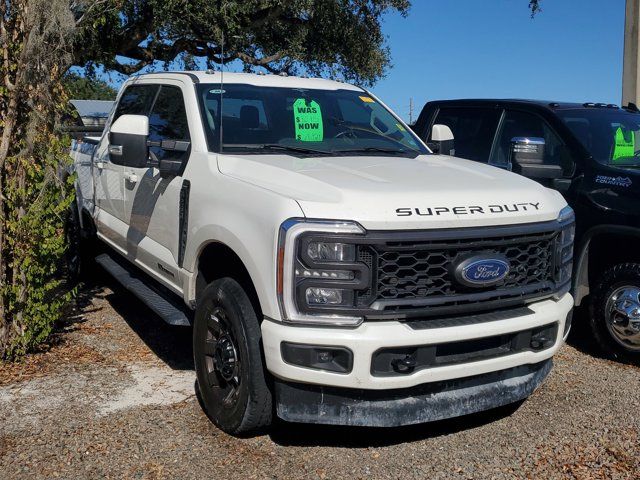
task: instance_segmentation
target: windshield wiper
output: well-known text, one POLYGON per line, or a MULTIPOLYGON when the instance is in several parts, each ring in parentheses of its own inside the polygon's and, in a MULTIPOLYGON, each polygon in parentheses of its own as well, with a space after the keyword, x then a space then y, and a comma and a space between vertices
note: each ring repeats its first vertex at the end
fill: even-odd
POLYGON ((379 147, 363 147, 361 148, 334 150, 334 152, 339 153, 351 153, 370 152, 393 153, 413 153, 417 154, 419 152, 411 151, 404 149, 399 149, 379 147))
POLYGON ((226 144, 222 147, 235 148, 251 149, 260 150, 277 150, 290 151, 294 152, 315 154, 332 155, 334 152, 318 149, 314 149, 305 147, 288 145, 276 144, 226 144))

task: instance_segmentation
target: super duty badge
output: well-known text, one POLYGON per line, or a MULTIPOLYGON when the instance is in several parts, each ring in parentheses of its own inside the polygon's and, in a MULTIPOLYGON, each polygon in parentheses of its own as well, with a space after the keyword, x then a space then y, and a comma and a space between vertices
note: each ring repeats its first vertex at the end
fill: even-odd
POLYGON ((438 216, 451 214, 456 215, 493 214, 533 211, 540 210, 540 203, 524 202, 525 203, 503 204, 495 204, 484 206, 473 205, 469 206, 441 207, 443 206, 434 207, 430 207, 410 208, 412 207, 397 208, 396 211, 397 216, 438 216))

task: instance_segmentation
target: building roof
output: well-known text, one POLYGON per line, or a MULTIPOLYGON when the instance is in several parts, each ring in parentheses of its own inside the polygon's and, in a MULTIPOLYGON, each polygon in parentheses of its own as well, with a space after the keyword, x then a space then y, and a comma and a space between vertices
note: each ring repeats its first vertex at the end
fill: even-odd
POLYGON ((76 109, 81 118, 91 117, 96 118, 107 118, 114 104, 114 101, 92 100, 70 100, 70 101, 76 109))

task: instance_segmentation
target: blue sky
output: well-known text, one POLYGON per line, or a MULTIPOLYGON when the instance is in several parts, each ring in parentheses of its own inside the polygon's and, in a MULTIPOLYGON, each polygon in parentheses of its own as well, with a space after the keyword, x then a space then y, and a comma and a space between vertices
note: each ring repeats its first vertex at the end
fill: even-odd
MULTIPOLYGON (((542 0, 543 11, 531 20, 527 0, 413 0, 411 10, 407 19, 395 14, 385 17, 383 27, 392 56, 392 66, 384 77, 371 90, 403 118, 408 119, 409 99, 413 98, 415 117, 427 100, 458 98, 528 98, 565 101, 621 103, 624 16, 625 0, 542 0)), ((111 82, 118 86, 124 77, 113 74, 111 82)))
POLYGON ((391 48, 393 67, 372 91, 400 115, 407 119, 410 96, 419 110, 427 100, 457 98, 529 98, 565 101, 621 103, 625 0, 542 0, 543 11, 532 20, 527 9, 528 0, 413 0, 411 10, 407 19, 395 14, 386 18, 383 28, 391 48))

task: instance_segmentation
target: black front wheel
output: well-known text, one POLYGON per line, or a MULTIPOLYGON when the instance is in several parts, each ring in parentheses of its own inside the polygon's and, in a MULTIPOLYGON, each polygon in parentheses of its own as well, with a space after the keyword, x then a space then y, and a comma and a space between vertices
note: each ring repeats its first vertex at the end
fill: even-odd
POLYGON ((600 347, 607 353, 619 358, 640 359, 640 264, 625 263, 616 265, 604 273, 595 289, 592 306, 593 310, 590 316, 594 335, 600 347))
POLYGON ((247 434, 270 424, 272 417, 272 396, 267 384, 266 375, 260 347, 261 331, 257 316, 249 298, 239 283, 229 277, 214 281, 205 288, 199 298, 195 317, 193 337, 194 359, 199 389, 204 409, 211 420, 225 432, 235 435, 247 434))

